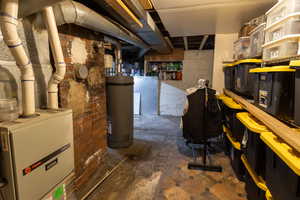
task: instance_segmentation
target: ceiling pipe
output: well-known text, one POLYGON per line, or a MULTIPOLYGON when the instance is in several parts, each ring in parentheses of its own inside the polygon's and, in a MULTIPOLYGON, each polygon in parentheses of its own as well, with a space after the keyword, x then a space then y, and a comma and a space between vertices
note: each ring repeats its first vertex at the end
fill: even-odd
POLYGON ((20 38, 17 31, 18 20, 18 16, 19 0, 2 0, 1 6, 0 19, 0 23, 1 29, 3 36, 4 41, 9 48, 21 72, 22 97, 22 101, 23 115, 25 117, 29 117, 35 115, 35 99, 34 84, 35 80, 34 76, 33 69, 31 62, 25 51, 24 47, 20 38))
POLYGON ((115 46, 115 61, 117 70, 116 70, 118 75, 120 75, 122 72, 122 47, 119 41, 116 40, 112 38, 110 38, 106 36, 104 37, 104 41, 110 43, 115 46))
POLYGON ((46 25, 49 37, 51 49, 54 57, 56 71, 55 72, 50 79, 49 83, 48 84, 48 109, 56 110, 59 108, 58 103, 58 85, 64 78, 66 71, 66 65, 64 61, 64 57, 58 32, 56 23, 55 18, 52 7, 47 7, 43 9, 43 18, 46 25))
POLYGON ((144 51, 151 48, 146 44, 139 38, 135 35, 120 25, 113 22, 102 16, 96 12, 85 6, 77 2, 68 0, 57 4, 53 6, 54 12, 56 19, 57 25, 68 24, 75 24, 82 27, 98 32, 100 32, 113 37, 124 41, 140 48, 144 51))
POLYGON ((19 11, 18 16, 19 14, 19 18, 23 18, 35 13, 39 12, 40 11, 44 8, 50 6, 51 6, 56 3, 63 1, 64 0, 37 0, 23 0, 19 2, 19 11))
POLYGON ((127 17, 122 17, 123 13, 123 10, 118 8, 115 4, 115 0, 93 0, 104 9, 124 26, 130 30, 134 33, 150 46, 154 50, 162 54, 167 54, 171 53, 173 49, 169 45, 165 39, 159 28, 158 28, 156 24, 153 20, 149 12, 146 11, 140 3, 139 0, 122 0, 126 5, 139 19, 143 24, 143 28, 138 27, 135 21, 131 20, 127 17))

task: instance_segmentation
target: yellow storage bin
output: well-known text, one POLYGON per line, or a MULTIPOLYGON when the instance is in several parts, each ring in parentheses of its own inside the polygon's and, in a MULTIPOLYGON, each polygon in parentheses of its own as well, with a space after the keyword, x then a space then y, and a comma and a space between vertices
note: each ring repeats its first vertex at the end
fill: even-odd
POLYGON ((267 146, 266 151, 266 182, 269 189, 273 197, 277 200, 299 200, 300 198, 299 190, 300 186, 300 153, 295 151, 293 148, 288 145, 281 139, 272 133, 270 132, 265 132, 261 134, 261 138, 267 146))
POLYGON ((265 165, 266 167, 265 158, 266 149, 265 151, 265 145, 260 138, 260 133, 268 131, 267 127, 262 124, 262 123, 249 113, 245 112, 243 113, 238 113, 237 115, 237 119, 243 124, 245 128, 244 135, 245 139, 244 150, 245 156, 247 159, 250 165, 254 170, 257 174, 263 178, 265 178, 265 165))

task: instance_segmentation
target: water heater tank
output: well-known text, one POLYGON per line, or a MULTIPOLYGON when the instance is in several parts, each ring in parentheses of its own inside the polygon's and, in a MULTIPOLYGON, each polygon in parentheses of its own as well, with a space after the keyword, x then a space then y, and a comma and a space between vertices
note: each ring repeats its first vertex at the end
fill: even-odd
POLYGON ((107 87, 107 102, 108 124, 108 146, 111 148, 123 148, 128 147, 132 144, 133 140, 133 90, 134 80, 132 77, 126 76, 116 75, 118 76, 107 77, 106 81, 107 87))

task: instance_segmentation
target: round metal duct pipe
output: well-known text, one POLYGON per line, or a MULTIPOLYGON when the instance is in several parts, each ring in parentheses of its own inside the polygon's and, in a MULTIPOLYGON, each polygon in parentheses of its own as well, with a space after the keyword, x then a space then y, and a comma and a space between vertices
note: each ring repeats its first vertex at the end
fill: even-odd
POLYGON ((146 44, 139 38, 135 35, 120 25, 107 19, 96 12, 85 6, 77 2, 68 0, 57 4, 53 6, 57 24, 59 25, 66 24, 75 24, 88 29, 98 32, 100 32, 113 37, 119 39, 136 46, 142 49, 150 49, 150 47, 146 44))

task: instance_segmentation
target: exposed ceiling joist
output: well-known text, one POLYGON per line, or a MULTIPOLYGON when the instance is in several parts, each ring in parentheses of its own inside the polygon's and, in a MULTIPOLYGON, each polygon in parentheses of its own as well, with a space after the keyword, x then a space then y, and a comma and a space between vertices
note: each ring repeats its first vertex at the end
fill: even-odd
POLYGON ((209 35, 205 35, 202 40, 200 45, 199 50, 202 50, 207 41, 209 37, 209 35))
POLYGON ((123 16, 127 16, 128 21, 132 21, 136 23, 139 27, 143 28, 143 24, 142 23, 138 18, 127 6, 122 0, 118 0, 114 1, 110 0, 107 0, 108 3, 113 7, 117 9, 122 13, 124 13, 123 16))
POLYGON ((164 37, 166 41, 172 50, 173 48, 174 50, 174 47, 169 37, 164 37))
POLYGON ((153 9, 153 5, 151 0, 139 0, 140 4, 142 5, 145 10, 149 10, 153 9))
POLYGON ((188 41, 186 36, 182 39, 184 39, 184 44, 185 50, 188 50, 188 41))

